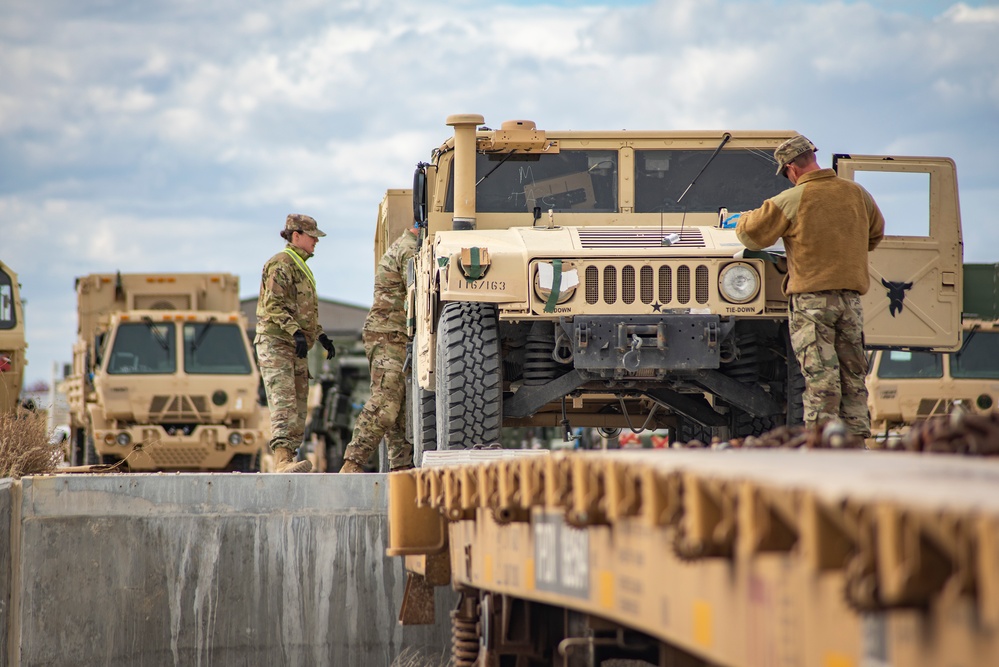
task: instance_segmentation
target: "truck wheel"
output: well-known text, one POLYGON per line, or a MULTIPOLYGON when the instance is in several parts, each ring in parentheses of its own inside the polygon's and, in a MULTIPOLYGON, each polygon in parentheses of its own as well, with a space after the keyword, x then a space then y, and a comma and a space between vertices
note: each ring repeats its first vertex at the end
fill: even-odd
POLYGON ((803 394, 805 387, 805 381, 798 361, 791 343, 788 329, 786 325, 782 328, 782 334, 785 343, 787 375, 786 386, 786 425, 790 427, 803 424, 803 394))
POLYGON ((240 472, 255 472, 259 471, 258 453, 249 454, 245 453, 234 455, 226 468, 227 471, 240 472))
POLYGON ((491 304, 456 302, 447 304, 442 311, 438 329, 436 375, 436 407, 437 449, 442 450, 466 449, 478 444, 488 444, 498 441, 502 419, 502 380, 496 305, 491 304))
POLYGON ((83 465, 95 465, 101 462, 100 458, 96 451, 93 433, 89 429, 86 433, 86 438, 83 465))
MULTIPOLYGON (((330 473, 338 473, 342 467, 345 461, 344 457, 345 449, 344 439, 342 435, 332 436, 320 436, 320 440, 325 448, 326 468, 325 472, 330 473)), ((346 436, 349 441, 350 434, 346 436)))
POLYGON ((412 370, 409 397, 412 431, 413 455, 413 464, 417 467, 422 466, 423 452, 437 450, 436 409, 435 393, 424 389, 419 385, 417 372, 414 361, 412 370))

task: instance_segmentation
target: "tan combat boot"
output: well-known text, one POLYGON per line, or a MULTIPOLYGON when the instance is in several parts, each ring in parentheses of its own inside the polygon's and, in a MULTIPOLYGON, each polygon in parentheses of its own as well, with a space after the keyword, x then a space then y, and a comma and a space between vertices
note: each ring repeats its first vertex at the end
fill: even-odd
POLYGON ((290 449, 285 447, 278 447, 274 449, 275 463, 275 472, 280 473, 307 473, 311 471, 312 467, 312 463, 308 460, 296 461, 294 452, 290 449))
POLYGON ((363 467, 359 464, 349 459, 345 459, 345 461, 339 472, 342 473, 364 473, 365 471, 363 467))

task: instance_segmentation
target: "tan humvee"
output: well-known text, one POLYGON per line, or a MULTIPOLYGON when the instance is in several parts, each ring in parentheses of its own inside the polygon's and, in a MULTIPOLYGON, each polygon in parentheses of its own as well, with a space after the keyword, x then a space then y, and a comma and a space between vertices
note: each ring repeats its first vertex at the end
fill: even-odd
POLYGON ((245 330, 247 325, 239 309, 238 278, 230 274, 93 274, 77 279, 79 329, 73 357, 73 373, 64 384, 70 405, 74 463, 110 463, 125 459, 130 470, 256 470, 265 440, 257 397, 259 375, 245 330))
POLYGON ((22 307, 17 276, 12 269, 0 260, 0 414, 14 413, 18 405, 26 362, 25 351, 27 347, 22 307))
MULTIPOLYGON (((410 316, 414 341, 411 410, 417 459, 422 450, 464 448, 497 440, 501 426, 560 426, 569 438, 574 427, 672 427, 679 438, 746 435, 801 418, 801 376, 788 349, 786 300, 779 287, 787 264, 781 252, 746 252, 734 234, 733 214, 753 208, 790 185, 775 173, 772 151, 793 131, 544 131, 528 121, 510 121, 497 130, 481 128, 482 116, 458 115, 447 118, 455 133, 418 167, 413 190, 414 215, 424 229, 410 279, 410 316)), ((865 296, 866 340, 870 345, 952 349, 958 345, 961 295, 961 235, 955 167, 951 159, 835 155, 834 168, 847 179, 862 171, 917 173, 928 183, 929 232, 921 237, 888 235, 871 257, 872 290, 865 296)))

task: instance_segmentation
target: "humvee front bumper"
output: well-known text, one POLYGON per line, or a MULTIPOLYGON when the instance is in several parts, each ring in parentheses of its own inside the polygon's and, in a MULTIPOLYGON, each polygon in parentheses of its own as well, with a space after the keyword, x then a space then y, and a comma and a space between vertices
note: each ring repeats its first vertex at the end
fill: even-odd
POLYGON ((572 342, 574 368, 593 370, 621 369, 635 371, 643 369, 682 370, 715 369, 719 367, 721 341, 731 332, 734 322, 724 321, 717 315, 670 314, 661 316, 577 316, 570 321, 564 319, 559 323, 572 342))

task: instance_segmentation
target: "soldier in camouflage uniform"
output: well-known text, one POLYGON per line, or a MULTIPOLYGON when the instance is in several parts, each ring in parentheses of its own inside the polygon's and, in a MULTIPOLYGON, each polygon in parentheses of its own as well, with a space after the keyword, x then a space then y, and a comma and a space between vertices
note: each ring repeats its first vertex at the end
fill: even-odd
POLYGON ((383 436, 386 440, 391 471, 413 468, 412 445, 405 440, 405 400, 406 380, 403 369, 407 352, 406 315, 406 269, 409 259, 414 256, 418 245, 417 230, 413 228, 406 231, 391 245, 380 260, 376 270, 373 304, 364 323, 362 335, 371 375, 371 397, 366 403, 356 421, 351 442, 345 451, 345 462, 340 472, 363 472, 363 465, 367 462, 383 436))
POLYGON ((883 238, 884 219, 872 196, 858 183, 838 177, 833 169, 821 169, 815 159, 816 146, 799 134, 781 144, 774 153, 778 175, 785 175, 795 186, 770 199, 759 208, 741 215, 736 230, 739 239, 747 248, 760 250, 783 238, 789 267, 782 286, 789 299, 789 326, 791 342, 805 379, 804 418, 806 426, 813 427, 837 418, 842 420, 850 432, 865 438, 871 434, 865 382, 867 362, 863 346, 863 314, 860 296, 869 289, 868 255, 883 238))
POLYGON ((295 462, 295 454, 303 439, 308 389, 307 352, 317 340, 326 350, 328 360, 335 355, 335 348, 318 324, 318 299, 313 275, 305 261, 313 255, 319 237, 325 236, 312 217, 300 214, 289 214, 281 235, 287 242, 285 248, 267 261, 263 268, 258 305, 255 344, 259 366, 270 410, 272 436, 270 444, 275 457, 275 472, 309 472, 312 466, 310 461, 295 462))

